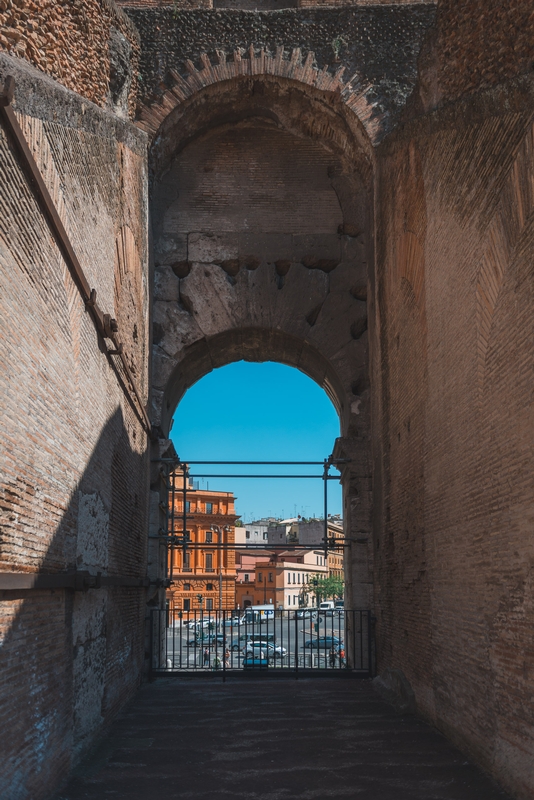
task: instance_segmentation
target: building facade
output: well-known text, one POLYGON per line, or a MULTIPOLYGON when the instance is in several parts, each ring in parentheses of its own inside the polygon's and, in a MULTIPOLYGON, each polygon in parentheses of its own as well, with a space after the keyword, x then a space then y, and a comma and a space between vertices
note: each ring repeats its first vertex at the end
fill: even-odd
POLYGON ((255 592, 256 578, 256 567, 265 565, 270 562, 274 552, 262 549, 255 549, 247 547, 236 548, 235 554, 236 574, 236 609, 243 609, 253 605, 257 604, 255 592))
POLYGON ((252 547, 262 544, 264 545, 268 543, 268 531, 269 527, 277 523, 276 518, 270 517, 254 521, 249 523, 245 523, 243 527, 236 529, 236 543, 240 545, 244 545, 252 547))
POLYGON ((327 577, 328 569, 324 552, 315 550, 298 553, 288 552, 277 554, 267 562, 256 563, 253 589, 254 605, 272 604, 278 609, 288 610, 311 605, 312 582, 315 577, 327 577))
MULTIPOLYGON (((169 577, 172 582, 167 594, 171 607, 176 610, 189 611, 232 611, 235 607, 236 570, 235 565, 235 498, 231 492, 219 492, 194 488, 193 482, 189 481, 186 491, 186 546, 175 546, 169 550, 169 577)), ((171 492, 169 513, 171 529, 176 537, 182 537, 183 531, 184 498, 182 489, 183 483, 183 472, 177 469, 173 474, 176 486, 173 503, 171 492)))

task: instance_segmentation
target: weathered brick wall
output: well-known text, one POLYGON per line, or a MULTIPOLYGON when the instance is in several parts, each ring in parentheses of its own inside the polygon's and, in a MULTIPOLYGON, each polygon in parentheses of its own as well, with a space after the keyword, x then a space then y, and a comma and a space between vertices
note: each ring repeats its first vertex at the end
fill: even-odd
POLYGON ((438 32, 437 47, 440 59, 439 80, 441 90, 447 99, 456 98, 474 89, 488 87, 520 74, 530 72, 534 66, 534 9, 530 0, 465 0, 459 3, 454 0, 440 0, 437 26, 438 32))
POLYGON ((534 66, 534 12, 530 0, 510 0, 506 3, 499 0, 469 0, 459 3, 454 0, 439 0, 435 28, 427 41, 420 58, 420 84, 418 94, 426 111, 481 89, 488 89, 514 77, 529 74, 534 66))
POLYGON ((121 103, 132 117, 135 107, 138 73, 139 41, 136 29, 127 16, 110 0, 77 0, 73 2, 58 2, 54 0, 0 0, 0 50, 24 59, 65 86, 102 107, 117 105, 117 95, 123 95, 121 103))
POLYGON ((381 438, 375 487, 379 518, 375 543, 379 668, 402 668, 414 689, 419 709, 469 752, 519 799, 534 796, 534 680, 531 630, 534 624, 532 509, 533 482, 531 464, 533 442, 532 389, 533 350, 534 166, 534 83, 531 77, 457 103, 409 125, 382 145, 378 155, 377 294, 381 324, 376 344, 381 358, 372 378, 376 389, 375 426, 381 438))
MULTIPOLYGON (((0 161, 3 178, 0 218, 0 253, 2 334, 0 343, 2 414, 0 440, 0 570, 5 571, 57 573, 76 569, 142 579, 146 573, 147 436, 120 386, 121 374, 106 357, 89 316, 4 131, 0 125, 0 161)), ((116 587, 77 592, 63 590, 0 591, 0 734, 2 757, 0 796, 9 800, 47 797, 69 768, 138 685, 143 664, 144 589, 116 587)), ((148 356, 146 147, 144 135, 131 125, 77 97, 18 59, 0 54, 0 77, 16 75, 15 110, 78 256, 103 310, 119 319, 119 333, 145 400, 148 392, 147 363, 148 356)))

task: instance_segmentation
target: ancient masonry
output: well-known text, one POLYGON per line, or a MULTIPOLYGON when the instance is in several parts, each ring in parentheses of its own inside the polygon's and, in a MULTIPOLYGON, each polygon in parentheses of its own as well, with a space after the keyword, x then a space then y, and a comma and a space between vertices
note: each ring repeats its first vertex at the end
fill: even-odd
POLYGON ((159 537, 165 496, 157 459, 170 451, 169 429, 177 403, 191 385, 215 368, 235 360, 278 360, 306 372, 326 390, 339 412, 341 432, 334 453, 349 460, 342 476, 347 541, 348 604, 375 611, 376 668, 385 680, 413 692, 418 710, 518 798, 529 800, 534 794, 532 447, 534 192, 534 16, 531 0, 319 3, 314 0, 124 0, 0 0, 0 231, 1 313, 0 580, 1 798, 46 800, 132 695, 150 667, 148 612, 164 603, 165 548, 159 537))

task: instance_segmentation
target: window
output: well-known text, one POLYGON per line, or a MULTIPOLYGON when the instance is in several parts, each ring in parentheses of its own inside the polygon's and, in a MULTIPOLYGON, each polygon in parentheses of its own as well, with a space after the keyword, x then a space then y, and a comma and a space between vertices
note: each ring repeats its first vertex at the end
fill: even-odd
POLYGON ((267 532, 264 532, 263 535, 263 539, 266 540, 267 540, 268 537, 267 532))
POLYGON ((183 607, 184 611, 190 611, 190 599, 184 599, 183 603, 183 607))
POLYGON ((206 590, 209 591, 213 591, 214 586, 213 585, 212 583, 207 583, 206 586, 206 590))
POLYGON ((206 503, 206 513, 208 514, 212 514, 213 512, 213 503, 206 503))
POLYGON ((184 583, 183 586, 183 590, 186 591, 190 591, 191 589, 191 584, 189 583, 184 583))
POLYGON ((208 552, 205 556, 205 562, 206 570, 212 570, 213 568, 213 554, 208 552))
POLYGON ((263 573, 259 572, 258 575, 258 580, 259 582, 263 582, 263 573))
POLYGON ((287 575, 288 580, 288 584, 292 583, 291 582, 291 573, 288 572, 287 575))
POLYGON ((297 596, 294 595, 293 598, 293 605, 296 605, 297 603, 297 596))
POLYGON ((296 584, 296 575, 297 574, 293 573, 293 584, 296 584))
POLYGON ((250 578, 248 573, 245 573, 244 576, 244 582, 247 583, 249 582, 250 578))
POLYGON ((250 531, 246 531, 246 539, 250 539, 250 531))
POLYGON ((268 574, 268 580, 269 582, 273 582, 273 574, 274 573, 270 572, 268 574))
POLYGON ((211 598, 206 598, 206 610, 213 610, 213 599, 211 598))
POLYGON ((191 553, 187 552, 184 554, 183 561, 183 565, 185 570, 190 570, 190 554, 191 553))
POLYGON ((254 531, 254 535, 257 537, 259 533, 259 531, 254 531))
POLYGON ((213 538, 213 535, 211 530, 205 532, 205 540, 207 543, 211 543, 213 538))
POLYGON ((191 509, 191 503, 190 501, 186 501, 186 505, 185 503, 186 508, 186 512, 189 513, 190 513, 191 509))
POLYGON ((191 540, 191 535, 190 531, 186 530, 185 533, 185 541, 190 542, 191 540))
POLYGON ((300 585, 301 581, 301 575, 302 574, 298 573, 298 582, 300 585))

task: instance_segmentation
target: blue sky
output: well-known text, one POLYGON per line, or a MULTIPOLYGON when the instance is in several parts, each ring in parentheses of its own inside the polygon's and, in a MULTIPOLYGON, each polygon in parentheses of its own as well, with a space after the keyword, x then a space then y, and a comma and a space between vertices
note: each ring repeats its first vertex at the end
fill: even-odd
MULTIPOLYGON (((180 457, 185 460, 322 460, 330 455, 339 432, 339 417, 326 393, 312 380, 296 369, 272 362, 252 363, 241 361, 213 371, 188 390, 175 412, 171 438, 180 457)), ((236 510, 246 522, 265 516, 323 516, 323 484, 321 480, 283 480, 219 479, 207 478, 202 485, 214 490, 233 491, 237 498, 236 510)), ((192 474, 207 473, 277 473, 321 474, 321 467, 231 467, 198 465, 191 468, 192 474)), ((341 513, 341 487, 337 481, 329 481, 329 513, 341 513)))

